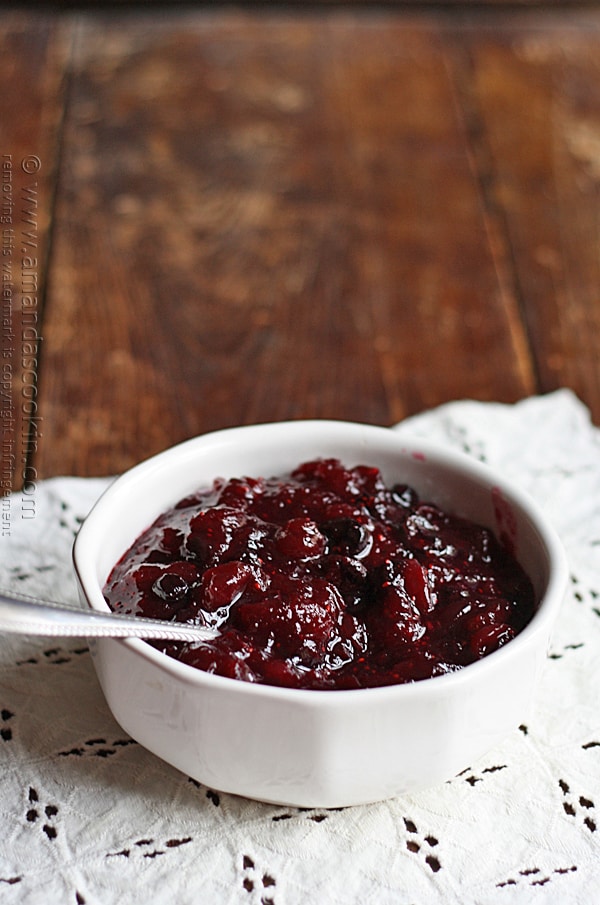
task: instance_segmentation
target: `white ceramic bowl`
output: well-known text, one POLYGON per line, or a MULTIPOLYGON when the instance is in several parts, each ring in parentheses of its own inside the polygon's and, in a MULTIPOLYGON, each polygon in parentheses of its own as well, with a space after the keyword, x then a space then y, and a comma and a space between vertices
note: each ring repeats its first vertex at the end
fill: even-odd
POLYGON ((338 807, 384 799, 445 781, 470 765, 528 717, 537 676, 546 656, 551 626, 566 587, 567 570, 562 546, 534 503, 477 461, 417 441, 412 443, 390 429, 332 421, 299 421, 237 428, 201 436, 170 449, 133 468, 111 485, 85 520, 74 545, 74 562, 82 600, 95 610, 108 610, 101 590, 114 564, 158 515, 192 491, 211 484, 215 477, 283 475, 301 462, 316 457, 337 457, 347 465, 378 465, 387 481, 409 483, 423 498, 510 536, 517 557, 532 580, 539 603, 534 619, 515 639, 485 658, 457 672, 409 684, 367 689, 318 691, 278 688, 209 675, 164 655, 140 640, 99 640, 92 645, 99 680, 114 717, 133 738, 166 761, 210 788, 275 803, 307 807, 338 807))

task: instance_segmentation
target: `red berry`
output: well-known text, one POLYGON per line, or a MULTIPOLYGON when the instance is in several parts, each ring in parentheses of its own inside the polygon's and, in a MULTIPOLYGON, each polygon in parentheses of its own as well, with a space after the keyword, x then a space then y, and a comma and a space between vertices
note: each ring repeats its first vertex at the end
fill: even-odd
POLYGON ((477 630, 470 639, 469 644, 470 649, 475 658, 479 659, 490 653, 509 641, 515 636, 515 632, 510 626, 500 623, 501 624, 484 625, 477 630))
POLYGON ((267 684, 283 687, 294 688, 299 688, 306 687, 307 675, 307 671, 301 669, 291 661, 277 657, 266 658, 262 666, 262 673, 267 684))
POLYGON ((231 561, 207 569, 202 576, 201 587, 203 608, 211 611, 231 604, 241 596, 247 586, 254 578, 250 564, 237 561, 231 561))
POLYGON ((303 661, 312 664, 324 655, 329 640, 334 633, 340 612, 340 600, 325 582, 315 580, 309 588, 301 582, 292 582, 287 587, 298 585, 294 596, 287 591, 255 603, 240 602, 234 609, 232 616, 236 625, 251 637, 254 643, 280 657, 301 657, 303 661))
POLYGON ((230 507, 217 507, 199 512, 190 522, 190 532, 186 541, 186 549, 204 565, 214 565, 220 560, 228 558, 236 536, 246 523, 246 518, 244 514, 230 507))
POLYGON ((419 612, 414 602, 403 589, 390 586, 384 590, 382 597, 378 605, 371 608, 365 618, 367 626, 374 643, 379 651, 398 653, 398 651, 410 649, 414 644, 425 632, 425 627, 421 620, 419 612))
POLYGON ((405 561, 402 576, 405 588, 407 593, 414 601, 421 615, 425 616, 433 610, 435 601, 431 588, 428 581, 427 570, 414 558, 405 561))
POLYGON ((132 572, 132 576, 138 589, 143 592, 151 590, 153 584, 164 572, 164 567, 160 565, 147 565, 145 564, 140 566, 132 572))
POLYGON ((316 557, 322 554, 326 547, 326 540, 314 521, 305 517, 293 518, 278 530, 276 537, 276 546, 279 553, 286 557, 299 560, 316 557))
POLYGON ((256 681, 256 676, 248 663, 252 650, 252 646, 236 632, 228 631, 221 636, 218 642, 205 642, 195 645, 186 645, 179 657, 182 661, 206 672, 213 673, 229 678, 240 679, 244 681, 256 681))

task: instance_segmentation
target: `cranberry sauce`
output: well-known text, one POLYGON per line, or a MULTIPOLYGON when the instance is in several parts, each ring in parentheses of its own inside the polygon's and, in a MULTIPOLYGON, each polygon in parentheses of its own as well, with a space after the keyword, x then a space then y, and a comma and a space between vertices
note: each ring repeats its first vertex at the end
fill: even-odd
POLYGON ((347 469, 335 458, 304 463, 286 478, 216 480, 212 488, 185 499, 163 515, 139 538, 112 571, 104 590, 110 608, 140 615, 218 627, 221 633, 214 641, 183 644, 154 644, 171 656, 205 671, 252 682, 313 689, 346 689, 403 683, 451 672, 486 655, 512 639, 531 619, 535 606, 532 585, 519 565, 488 529, 441 511, 437 506, 420 500, 414 490, 400 484, 387 488, 377 468, 362 466, 347 469))

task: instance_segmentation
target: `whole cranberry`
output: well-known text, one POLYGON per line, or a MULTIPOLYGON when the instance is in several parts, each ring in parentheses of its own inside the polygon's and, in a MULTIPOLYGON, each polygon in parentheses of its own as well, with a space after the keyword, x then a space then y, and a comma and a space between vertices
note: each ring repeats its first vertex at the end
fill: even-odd
POLYGON ((290 520, 278 530, 276 537, 276 546, 279 553, 288 558, 301 560, 320 556, 325 550, 327 542, 316 523, 307 517, 298 517, 290 520))
POLYGON ((216 564, 224 559, 229 558, 236 536, 246 523, 245 514, 230 507, 215 507, 202 511, 190 520, 189 534, 186 540, 186 550, 204 566, 208 566, 216 564))
POLYGON ((230 561, 219 565, 208 568, 204 573, 201 581, 202 607, 210 611, 232 604, 235 600, 241 596, 247 586, 254 578, 251 565, 240 561, 230 561))

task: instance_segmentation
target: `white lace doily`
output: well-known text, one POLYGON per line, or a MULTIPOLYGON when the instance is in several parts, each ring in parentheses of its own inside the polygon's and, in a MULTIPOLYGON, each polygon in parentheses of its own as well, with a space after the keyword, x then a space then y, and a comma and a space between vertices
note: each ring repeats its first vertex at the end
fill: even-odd
MULTIPOLYGON (((107 709, 84 641, 49 642, 35 637, 0 637, 0 903, 36 905, 300 905, 352 903, 380 905, 506 905, 510 903, 591 903, 598 900, 600 869, 600 431, 591 425, 586 409, 567 390, 509 405, 456 402, 404 422, 397 430, 433 438, 492 464, 538 499, 566 544, 572 573, 571 586, 557 623, 531 722, 515 730, 501 746, 453 780, 428 791, 374 805, 330 811, 286 808, 246 801, 197 784, 148 753, 124 734, 107 709)), ((3 500, 4 533, 0 540, 0 586, 76 603, 70 551, 75 530, 109 479, 56 478, 37 485, 33 509, 16 494, 3 500)))

